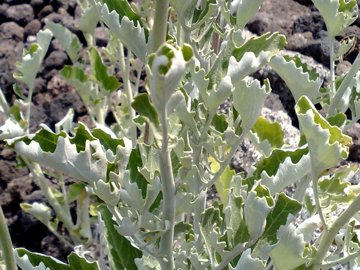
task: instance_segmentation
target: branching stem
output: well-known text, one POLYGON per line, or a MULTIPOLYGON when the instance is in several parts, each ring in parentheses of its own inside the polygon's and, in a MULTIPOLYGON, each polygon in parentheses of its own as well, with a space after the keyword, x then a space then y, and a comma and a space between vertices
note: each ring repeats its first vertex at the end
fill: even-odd
POLYGON ((326 256, 330 246, 334 239, 336 235, 343 226, 347 224, 352 217, 360 210, 360 194, 349 206, 337 219, 331 226, 327 231, 325 229, 324 231, 319 244, 317 253, 312 263, 313 263, 314 269, 319 269, 323 261, 326 256))

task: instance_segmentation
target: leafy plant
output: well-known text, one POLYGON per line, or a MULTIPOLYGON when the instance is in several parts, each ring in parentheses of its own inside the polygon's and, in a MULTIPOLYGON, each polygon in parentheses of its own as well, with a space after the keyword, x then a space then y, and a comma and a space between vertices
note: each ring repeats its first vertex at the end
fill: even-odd
MULTIPOLYGON (((106 251, 101 258, 84 259, 83 254, 70 254, 67 265, 53 258, 18 248, 13 252, 4 252, 7 269, 15 269, 12 257, 22 269, 269 269, 326 269, 338 264, 348 264, 352 270, 359 267, 360 244, 358 235, 360 200, 356 187, 347 182, 359 168, 341 164, 347 157, 352 139, 342 132, 360 119, 359 79, 360 54, 347 75, 336 79, 334 73, 335 57, 341 57, 349 47, 345 43, 335 55, 332 40, 356 19, 358 12, 355 0, 313 1, 326 22, 331 42, 331 84, 323 89, 320 77, 297 57, 283 56, 279 53, 285 47, 285 37, 277 33, 268 33, 258 37, 248 37, 243 29, 263 1, 186 1, 172 0, 135 2, 103 0, 79 1, 83 12, 79 25, 87 41, 87 60, 78 58, 82 45, 76 36, 61 25, 47 22, 47 29, 38 34, 38 41, 27 50, 15 76, 29 88, 27 98, 17 86, 18 101, 10 107, 0 92, 0 101, 7 120, 0 130, 0 138, 16 151, 48 199, 48 203, 23 204, 23 209, 37 218, 68 245, 81 245, 85 248, 94 241, 91 223, 104 224, 100 234, 106 238, 106 251), (86 106, 95 127, 91 129, 80 123, 73 123, 71 110, 53 131, 43 124, 35 134, 29 134, 30 104, 34 80, 52 36, 57 38, 73 63, 60 71, 63 78, 76 89, 86 106), (302 138, 297 148, 291 150, 284 142, 281 127, 261 117, 261 109, 272 88, 268 80, 261 82, 250 76, 266 64, 270 65, 286 82, 294 97, 302 138), (245 137, 253 140, 263 155, 250 172, 237 172, 231 169, 230 162, 245 137), (98 22, 109 30, 110 39, 107 47, 97 48, 94 42, 94 32, 98 22), (74 200, 77 206, 77 221, 72 221, 69 204, 74 200), (64 183, 65 175, 78 181, 67 189, 64 183), (59 187, 49 185, 46 174, 58 179, 59 187), (229 102, 229 110, 222 114, 217 108, 225 102, 229 102), (111 112, 116 122, 106 126, 105 118, 111 112), (209 199, 214 186, 220 199, 209 199), (58 233, 60 222, 69 236, 58 233), (122 74, 121 83, 114 73, 118 67, 122 74), (54 222, 49 215, 52 208, 57 215, 54 222), (352 119, 346 119, 345 110, 351 110, 352 119), (296 190, 290 194, 284 192, 290 185, 296 190), (155 13, 142 17, 152 6, 155 13), (320 113, 313 104, 321 106, 324 113, 320 113), (90 63, 90 71, 86 72, 86 62, 90 63), (28 107, 24 118, 22 111, 28 107), (340 169, 332 169, 340 164, 340 169)), ((1 240, 5 251, 12 247, 2 223, 1 240)))

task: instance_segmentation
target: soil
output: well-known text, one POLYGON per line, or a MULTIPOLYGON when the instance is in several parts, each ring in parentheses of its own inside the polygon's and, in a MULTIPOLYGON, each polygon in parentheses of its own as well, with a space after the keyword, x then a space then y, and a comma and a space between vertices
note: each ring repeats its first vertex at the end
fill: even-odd
MULTIPOLYGON (((64 24, 84 42, 82 35, 76 28, 76 24, 79 17, 79 10, 75 0, 2 0, 0 6, 0 85, 9 103, 15 100, 12 86, 15 82, 12 75, 15 70, 15 64, 20 58, 23 49, 31 42, 35 40, 35 35, 44 25, 45 19, 64 24)), ((321 17, 309 0, 265 0, 257 15, 247 25, 248 30, 259 35, 269 31, 278 31, 286 36, 288 41, 286 49, 302 54, 322 75, 326 80, 329 64, 329 52, 325 25, 321 17)), ((63 245, 39 222, 22 211, 19 204, 25 202, 44 201, 44 197, 29 176, 27 169, 17 167, 16 155, 0 141, 0 203, 5 213, 14 245, 49 254, 64 259, 69 252, 69 248, 63 245)), ((66 54, 54 40, 46 56, 43 67, 37 79, 33 101, 33 114, 31 120, 31 130, 36 130, 40 123, 44 123, 51 127, 64 116, 70 107, 75 108, 75 119, 81 119, 86 122, 86 110, 76 92, 62 80, 58 73, 62 66, 70 63, 66 54)), ((272 83, 273 92, 265 105, 273 111, 285 111, 290 117, 295 128, 298 124, 294 111, 294 101, 284 82, 271 70, 264 69, 253 75, 258 78, 268 77, 272 83)), ((357 43, 352 52, 346 55, 337 71, 340 75, 354 60, 360 49, 360 18, 337 40, 340 40, 351 35, 357 36, 357 43)), ((350 159, 354 162, 360 162, 360 124, 348 131, 355 141, 351 149, 350 159)), ((105 46, 107 42, 106 33, 99 27, 97 31, 97 45, 105 46)))

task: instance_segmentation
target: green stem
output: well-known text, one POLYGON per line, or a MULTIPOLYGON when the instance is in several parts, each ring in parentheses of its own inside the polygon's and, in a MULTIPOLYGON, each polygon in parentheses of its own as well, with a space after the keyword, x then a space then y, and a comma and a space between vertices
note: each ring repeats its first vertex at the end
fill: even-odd
POLYGON ((166 40, 167 28, 167 21, 168 14, 169 0, 156 0, 155 7, 154 23, 153 26, 150 36, 150 44, 151 52, 155 52, 166 40))
POLYGON ((360 194, 349 206, 337 219, 331 226, 328 230, 324 230, 323 235, 321 238, 317 253, 316 254, 315 258, 313 259, 312 263, 315 269, 319 269, 315 267, 320 267, 322 263, 322 262, 326 256, 330 246, 332 243, 335 237, 341 228, 348 223, 351 218, 359 211, 360 211, 360 194))
POLYGON ((9 270, 17 270, 17 266, 16 265, 15 260, 12 243, 11 239, 6 222, 6 220, 1 206, 0 208, 0 238, 3 256, 5 263, 6 269, 9 270))
POLYGON ((330 102, 330 104, 327 115, 331 115, 335 114, 335 110, 342 97, 346 91, 348 86, 350 85, 351 81, 359 70, 360 68, 360 52, 353 63, 352 67, 343 80, 340 85, 333 98, 330 102))
POLYGON ((161 269, 166 270, 170 270, 174 269, 173 247, 174 233, 175 216, 176 202, 176 190, 172 167, 171 159, 170 154, 170 150, 168 146, 169 141, 167 121, 167 107, 164 105, 161 114, 162 136, 162 144, 160 156, 160 160, 161 164, 160 169, 160 173, 162 185, 163 201, 163 220, 166 228, 165 232, 161 238, 160 243, 160 254, 164 254, 164 258, 161 262, 161 269))

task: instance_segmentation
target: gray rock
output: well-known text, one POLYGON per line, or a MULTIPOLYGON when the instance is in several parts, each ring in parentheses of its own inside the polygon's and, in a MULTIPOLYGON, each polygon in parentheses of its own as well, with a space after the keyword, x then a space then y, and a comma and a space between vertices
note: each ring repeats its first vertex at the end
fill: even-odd
POLYGON ((36 35, 41 29, 41 24, 39 20, 35 19, 36 20, 33 20, 26 25, 24 29, 27 36, 32 35, 36 35))
POLYGON ((50 53, 50 54, 46 59, 44 64, 44 68, 45 70, 60 69, 66 64, 67 64, 69 60, 67 55, 65 52, 61 51, 54 51, 50 53))
POLYGON ((0 40, 11 40, 15 42, 19 42, 24 40, 24 29, 16 23, 14 22, 8 22, 0 25, 0 40))
POLYGON ((17 5, 9 6, 9 7, 6 11, 6 16, 9 20, 13 21, 22 26, 24 26, 34 19, 34 11, 31 5, 27 4, 19 4, 21 5, 17 5))

